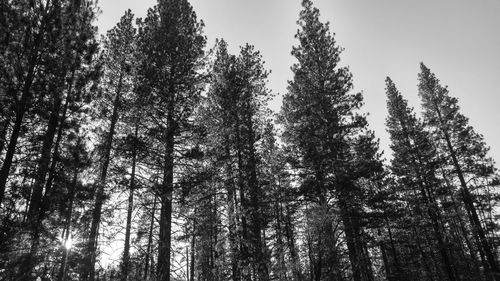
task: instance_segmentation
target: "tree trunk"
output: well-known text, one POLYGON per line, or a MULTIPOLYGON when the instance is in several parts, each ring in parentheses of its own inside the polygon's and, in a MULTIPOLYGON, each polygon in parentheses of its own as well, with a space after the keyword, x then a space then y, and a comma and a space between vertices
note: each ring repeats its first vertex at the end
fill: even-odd
POLYGON ((16 148, 24 116, 31 99, 31 86, 33 81, 35 68, 34 62, 30 68, 24 83, 21 99, 17 102, 15 118, 14 124, 5 156, 2 167, 0 171, 0 205, 2 202, 4 197, 6 185, 16 148))
POLYGON ((406 275, 400 263, 397 251, 392 234, 392 232, 390 228, 387 228, 388 232, 390 245, 396 269, 396 280, 402 280, 406 278, 406 275))
MULTIPOLYGON (((58 126, 60 106, 62 101, 59 95, 55 93, 54 99, 54 103, 51 114, 49 118, 47 129, 44 138, 41 151, 34 183, 33 188, 29 211, 28 212, 28 222, 37 224, 41 223, 43 207, 42 208, 43 198, 43 192, 46 176, 49 170, 49 166, 51 159, 51 149, 53 144, 56 131, 58 126)), ((32 227, 39 227, 35 225, 32 227)))
POLYGON ((25 275, 30 275, 36 263, 38 251, 41 225, 43 219, 42 208, 43 189, 47 172, 49 167, 51 150, 58 123, 59 112, 61 104, 61 100, 59 95, 55 92, 54 96, 53 107, 48 121, 47 128, 45 133, 35 176, 35 181, 32 188, 32 192, 27 217, 27 229, 30 233, 31 243, 30 254, 25 257, 22 268, 26 270, 19 272, 20 276, 23 280, 29 280, 30 277, 25 275))
POLYGON ((105 199, 105 188, 108 169, 110 162, 113 139, 114 137, 116 124, 118 120, 118 110, 120 102, 123 74, 121 73, 118 83, 116 95, 113 104, 113 112, 112 112, 110 128, 107 136, 102 167, 100 177, 96 189, 95 202, 92 214, 92 219, 89 237, 87 247, 87 256, 84 261, 83 281, 95 281, 95 269, 98 234, 99 225, 101 220, 102 207, 105 199))
POLYGON ((144 275, 144 279, 148 281, 148 273, 150 265, 149 263, 151 259, 151 253, 153 238, 153 231, 154 227, 155 215, 157 199, 156 195, 155 195, 153 203, 153 207, 152 209, 150 225, 149 230, 148 241, 145 259, 144 275))
POLYGON ((426 196, 425 191, 422 190, 422 192, 424 199, 428 204, 428 213, 431 220, 432 228, 433 226, 434 235, 438 243, 439 250, 441 257, 444 269, 450 281, 456 281, 457 279, 449 256, 447 247, 444 241, 443 235, 441 231, 439 214, 438 216, 437 211, 432 209, 434 204, 430 204, 428 196, 426 196))
POLYGON ((302 273, 300 267, 300 263, 296 246, 294 234, 294 229, 292 220, 292 216, 289 205, 286 206, 285 225, 285 234, 287 242, 288 249, 290 256, 290 261, 292 265, 292 270, 294 278, 293 281, 302 281, 302 273))
POLYGON ((66 271, 68 258, 70 250, 66 245, 70 237, 71 224, 71 220, 73 209, 73 204, 74 200, 78 174, 77 169, 75 168, 72 185, 70 189, 69 198, 69 204, 65 220, 65 226, 63 232, 63 255, 61 259, 61 264, 59 273, 58 277, 58 281, 64 281, 66 278, 66 271))
POLYGON ((229 138, 226 138, 226 144, 225 148, 226 154, 226 176, 225 185, 227 193, 227 197, 226 199, 228 207, 227 211, 228 219, 228 232, 229 230, 228 236, 230 253, 231 273, 231 281, 240 281, 240 269, 238 263, 238 256, 239 254, 237 240, 237 223, 235 214, 236 210, 235 186, 234 183, 232 167, 232 161, 229 144, 229 138))
POLYGON ((240 117, 236 116, 236 126, 235 130, 236 136, 237 155, 238 173, 238 185, 240 201, 241 226, 240 255, 240 270, 243 281, 250 281, 251 279, 250 258, 248 246, 249 240, 247 219, 248 207, 248 203, 245 194, 245 187, 244 162, 242 150, 244 149, 244 145, 241 140, 240 123, 239 118, 240 117))
POLYGON ((55 176, 55 172, 56 166, 59 161, 59 152, 60 142, 61 142, 65 124, 69 103, 72 96, 72 90, 74 82, 75 71, 73 68, 72 72, 69 86, 64 106, 63 105, 62 115, 59 121, 59 126, 57 135, 56 140, 54 144, 54 148, 51 165, 48 173, 48 177, 45 186, 44 202, 46 202, 51 190, 53 181, 55 176))
POLYGON ((6 185, 16 148, 24 116, 31 101, 31 87, 35 76, 35 72, 39 57, 38 53, 41 47, 46 27, 49 19, 47 12, 50 4, 47 1, 42 17, 40 29, 39 33, 36 34, 30 55, 28 59, 28 67, 26 76, 21 87, 22 89, 20 100, 16 100, 15 119, 6 153, 0 173, 0 204, 2 203, 4 196, 6 185))
POLYGON ((195 279, 195 254, 196 240, 195 236, 196 222, 197 221, 193 220, 193 228, 191 240, 191 251, 190 255, 191 259, 190 268, 190 272, 189 277, 190 275, 190 281, 194 281, 195 279))
MULTIPOLYGON (((490 244, 486 237, 485 232, 481 224, 474 202, 474 197, 469 190, 464 176, 462 170, 462 168, 458 161, 455 150, 452 144, 448 131, 441 127, 441 130, 444 136, 448 150, 452 159, 454 167, 460 182, 461 187, 460 190, 465 207, 470 214, 470 218, 474 231, 478 237, 480 242, 479 247, 481 247, 486 257, 488 263, 483 265, 485 268, 489 267, 493 276, 496 281, 500 281, 500 269, 498 266, 490 244)), ((436 107, 440 123, 444 124, 441 112, 437 106, 436 107)))
POLYGON ((260 202, 261 192, 257 177, 257 166, 255 154, 255 138, 253 130, 253 125, 250 117, 247 121, 248 133, 248 150, 249 154, 248 165, 248 171, 250 175, 248 186, 249 186, 251 204, 252 226, 253 258, 254 263, 257 263, 257 272, 259 281, 269 281, 269 273, 266 262, 265 252, 265 243, 263 243, 261 235, 262 229, 262 224, 261 226, 262 219, 260 213, 260 202))
POLYGON ((160 224, 159 243, 157 267, 157 281, 170 281, 170 269, 171 247, 171 235, 172 213, 173 186, 174 152, 174 121, 171 115, 168 118, 168 130, 166 138, 165 147, 164 165, 162 190, 161 191, 161 205, 160 224))
POLYGON ((135 127, 133 144, 132 153, 132 168, 130 181, 128 202, 127 217, 125 237, 124 248, 122 263, 122 272, 121 281, 127 281, 130 269, 130 246, 131 226, 133 207, 133 202, 135 186, 136 160, 137 162, 137 145, 136 141, 138 136, 138 124, 136 121, 135 127))
POLYGON ((284 251, 283 226, 283 212, 281 204, 282 204, 281 191, 279 185, 276 194, 277 194, 276 199, 273 203, 274 203, 275 231, 275 247, 277 268, 277 272, 276 272, 278 280, 283 281, 288 279, 286 275, 286 265, 284 251))
MULTIPOLYGON (((363 239, 363 235, 361 227, 360 215, 354 206, 349 206, 348 200, 350 195, 348 195, 350 192, 341 191, 339 197, 339 204, 342 220, 344 225, 344 229, 349 256, 350 263, 351 263, 353 278, 354 281, 371 281, 375 279, 371 268, 371 263, 367 255, 364 250, 366 242, 363 239)), ((355 190, 356 188, 350 183, 345 184, 347 185, 340 187, 346 190, 355 190)))
MULTIPOLYGON (((385 271, 385 273, 387 281, 398 281, 396 274, 393 272, 393 268, 391 264, 389 262, 385 244, 382 238, 380 242, 379 240, 379 246, 381 253, 383 263, 385 271)), ((381 231, 379 230, 378 231, 380 236, 381 231)))
MULTIPOLYGON (((2 125, 2 129, 0 133, 0 156, 1 156, 4 149, 5 144, 7 137, 8 129, 10 125, 11 120, 11 116, 10 109, 6 109, 7 113, 6 114, 6 119, 3 123, 2 125)), ((0 202, 1 204, 1 200, 0 202)))

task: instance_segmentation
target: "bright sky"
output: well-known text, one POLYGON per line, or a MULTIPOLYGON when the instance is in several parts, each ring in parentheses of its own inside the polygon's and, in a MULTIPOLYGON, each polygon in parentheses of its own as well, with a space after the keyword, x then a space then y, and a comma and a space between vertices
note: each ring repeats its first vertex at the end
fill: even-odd
MULTIPOLYGON (((462 111, 470 120, 476 131, 484 135, 487 144, 491 146, 491 156, 500 164, 500 118, 499 109, 500 91, 498 85, 500 78, 500 0, 355 0, 312 0, 320 10, 323 21, 329 21, 331 30, 336 33, 336 40, 345 50, 341 56, 341 64, 349 66, 354 76, 355 91, 363 91, 365 98, 365 111, 369 112, 370 126, 381 140, 381 147, 385 152, 385 156, 389 157, 388 138, 384 124, 387 113, 385 95, 385 77, 390 76, 412 105, 420 112, 420 104, 417 91, 419 64, 421 60, 434 72, 444 85, 448 85, 452 95, 458 98, 462 111)), ((298 44, 294 38, 301 0, 190 0, 198 16, 205 24, 205 34, 208 38, 207 47, 213 47, 216 38, 225 38, 234 54, 238 51, 238 46, 247 42, 254 45, 262 54, 268 69, 272 70, 269 80, 269 88, 280 95, 286 91, 287 81, 293 77, 289 67, 295 62, 290 53, 292 46, 298 44)), ((157 0, 99 0, 102 13, 98 22, 101 34, 115 25, 126 9, 130 8, 139 17, 143 17, 147 9, 155 4, 157 0)), ((282 100, 278 97, 271 107, 278 111, 282 100)))

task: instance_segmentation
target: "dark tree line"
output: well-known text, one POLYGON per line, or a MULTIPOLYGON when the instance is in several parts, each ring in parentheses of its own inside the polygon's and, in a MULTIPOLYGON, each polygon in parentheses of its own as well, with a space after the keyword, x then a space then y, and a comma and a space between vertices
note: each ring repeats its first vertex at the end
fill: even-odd
POLYGON ((130 10, 99 40, 95 23, 98 6, 93 0, 0 1, 0 280, 171 280, 294 281, 350 280, 357 281, 396 280, 499 281, 497 211, 499 178, 483 138, 468 122, 452 94, 423 63, 417 80, 422 109, 420 118, 390 78, 386 79, 387 111, 386 126, 391 138, 391 161, 384 161, 377 140, 362 112, 363 95, 353 91, 353 78, 348 68, 340 66, 341 49, 310 0, 303 0, 292 54, 296 60, 280 112, 274 115, 266 105, 275 95, 266 87, 268 74, 261 54, 250 44, 243 45, 235 55, 221 38, 209 51, 203 31, 204 26, 187 0, 161 0, 142 18, 136 19, 130 10))

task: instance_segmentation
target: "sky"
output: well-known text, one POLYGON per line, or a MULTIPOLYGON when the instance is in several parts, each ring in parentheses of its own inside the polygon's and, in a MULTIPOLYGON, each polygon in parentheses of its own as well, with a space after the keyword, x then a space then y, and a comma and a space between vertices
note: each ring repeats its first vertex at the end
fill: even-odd
MULTIPOLYGON (((349 67, 353 75, 354 91, 362 91, 365 98, 364 111, 369 113, 370 127, 380 139, 385 158, 390 158, 389 137, 385 129, 386 108, 385 77, 390 77, 417 112, 421 111, 417 88, 417 76, 420 62, 424 62, 440 80, 442 85, 448 85, 451 95, 458 98, 462 113, 467 116, 477 132, 483 134, 486 142, 491 148, 490 155, 500 164, 500 87, 496 87, 500 79, 500 0, 313 0, 314 5, 319 8, 322 22, 328 22, 338 44, 345 49, 341 55, 341 65, 349 67)), ((291 65, 296 61, 290 54, 293 45, 298 45, 294 36, 298 28, 296 23, 301 7, 301 0, 190 0, 198 16, 205 24, 204 32, 207 37, 207 48, 213 47, 216 38, 222 38, 228 43, 230 52, 237 53, 241 44, 250 43, 261 52, 267 69, 271 70, 268 86, 278 96, 269 106, 277 112, 281 105, 281 95, 286 92, 287 81, 292 79, 291 65)), ((126 10, 130 8, 137 17, 144 17, 148 8, 154 6, 157 0, 100 0, 99 5, 102 12, 97 22, 101 35, 115 25, 126 10)))

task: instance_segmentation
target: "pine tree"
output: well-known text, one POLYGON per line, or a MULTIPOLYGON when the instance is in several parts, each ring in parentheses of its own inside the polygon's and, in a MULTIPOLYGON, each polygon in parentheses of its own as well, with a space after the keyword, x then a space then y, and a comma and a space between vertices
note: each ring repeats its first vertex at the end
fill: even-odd
POLYGON ((397 176, 401 186, 407 189, 405 196, 409 199, 416 216, 420 217, 424 220, 423 227, 430 223, 434 238, 437 244, 432 247, 438 249, 441 256, 441 263, 448 280, 458 280, 456 270, 445 239, 447 235, 443 226, 442 211, 438 201, 443 188, 435 173, 437 169, 436 152, 428 134, 424 130, 423 124, 416 117, 403 98, 390 78, 386 78, 387 101, 389 114, 387 121, 387 126, 392 142, 391 147, 394 153, 391 168, 392 172, 397 176), (430 220, 427 224, 425 220, 430 220))
POLYGON ((227 44, 223 41, 219 41, 216 47, 216 57, 214 62, 210 88, 207 98, 206 112, 207 120, 211 118, 212 122, 206 124, 210 139, 214 141, 209 143, 210 152, 221 164, 225 175, 224 184, 228 209, 229 223, 229 246, 231 270, 230 277, 234 280, 250 280, 253 271, 257 280, 269 280, 269 270, 265 262, 266 247, 261 235, 265 229, 265 223, 263 218, 262 193, 262 183, 259 177, 260 171, 259 166, 261 156, 258 150, 258 139, 263 129, 263 121, 266 115, 265 106, 270 96, 265 84, 267 76, 260 54, 249 44, 241 47, 239 56, 230 55, 227 50, 227 44))
POLYGON ((469 217, 474 236, 477 241, 477 245, 483 264, 483 271, 490 272, 493 280, 500 280, 500 272, 493 246, 488 238, 484 226, 484 222, 480 218, 478 197, 472 191, 484 185, 484 180, 495 178, 495 169, 492 161, 487 155, 488 149, 485 144, 482 136, 475 132, 473 128, 468 124, 468 120, 460 111, 457 99, 450 96, 447 87, 441 86, 438 79, 422 62, 419 77, 419 94, 421 98, 426 123, 432 130, 433 141, 437 144, 438 152, 449 163, 444 169, 452 171, 450 182, 456 183, 459 188, 459 196, 469 217), (476 178, 480 179, 478 187, 471 183, 471 179, 476 178))
POLYGON ((43 3, 13 1, 6 12, 7 16, 4 27, 10 25, 11 32, 3 42, 2 59, 6 76, 2 75, 2 83, 11 99, 8 108, 15 109, 8 114, 5 131, 10 133, 9 142, 0 174, 0 200, 2 200, 9 176, 11 171, 24 171, 27 166, 36 163, 36 168, 23 175, 24 179, 20 178, 16 172, 16 177, 10 177, 10 199, 3 204, 19 208, 18 184, 31 177, 30 194, 26 199, 27 209, 23 231, 26 245, 16 245, 31 249, 21 257, 19 266, 24 269, 18 272, 18 279, 30 280, 33 269, 44 255, 38 250, 45 250, 41 243, 52 243, 53 239, 46 239, 44 223, 48 213, 54 212, 52 184, 58 159, 57 155, 61 145, 62 135, 67 132, 69 126, 65 123, 69 107, 77 107, 81 105, 84 93, 80 93, 79 97, 74 96, 76 80, 79 79, 78 88, 86 88, 93 80, 88 70, 96 50, 96 44, 94 39, 95 29, 92 23, 95 16, 93 3, 89 1, 70 3, 51 2, 43 3), (28 152, 33 153, 30 159, 12 165, 14 156, 28 152), (13 57, 13 49, 17 53, 21 40, 26 48, 22 55, 13 57), (7 130, 10 120, 15 115, 11 129, 7 130), (25 130, 26 123, 31 125, 30 131, 25 130), (24 146, 17 146, 19 141, 24 146))
MULTIPOLYGON (((329 26, 319 21, 319 10, 313 7, 311 1, 305 0, 299 21, 300 29, 296 36, 300 43, 299 47, 294 47, 292 53, 299 62, 291 67, 295 78, 289 82, 288 92, 284 97, 282 112, 282 122, 284 126, 283 140, 290 146, 297 158, 296 168, 299 168, 304 190, 308 197, 314 199, 323 210, 328 210, 328 202, 332 199, 331 194, 335 195, 339 210, 339 214, 343 223, 345 235, 353 277, 354 281, 365 280, 374 280, 362 223, 363 188, 359 181, 362 178, 369 178, 382 168, 377 158, 377 146, 372 134, 366 129, 367 123, 365 117, 355 112, 362 106, 362 93, 351 94, 352 78, 348 68, 338 67, 340 50, 329 30, 329 26)), ((329 252, 316 256, 314 280, 337 278, 333 276, 322 276, 324 272, 335 272, 334 268, 326 270, 321 268, 340 262, 337 253, 329 252)), ((333 238, 331 218, 324 228, 325 233, 320 235, 317 239, 333 238)), ((319 246, 328 242, 319 240, 319 246)))
POLYGON ((140 63, 138 71, 141 86, 150 96, 148 114, 146 118, 150 120, 152 126, 148 129, 154 140, 154 146, 158 148, 157 167, 160 167, 163 178, 161 186, 156 191, 160 198, 161 209, 158 257, 157 280, 170 281, 170 267, 172 235, 172 212, 176 162, 180 157, 176 151, 179 137, 188 131, 192 113, 199 100, 202 80, 199 71, 203 64, 205 37, 201 34, 203 24, 197 20, 196 15, 188 1, 184 0, 161 0, 155 8, 149 10, 146 19, 139 23, 139 38, 138 49, 142 54, 143 58, 140 63))
POLYGON ((105 193, 106 183, 108 179, 108 171, 112 158, 113 144, 115 140, 116 129, 122 110, 122 105, 123 96, 131 90, 131 71, 134 53, 135 28, 133 26, 133 15, 129 9, 120 20, 116 27, 107 32, 107 36, 104 42, 104 51, 103 55, 104 65, 104 76, 105 80, 104 89, 106 93, 102 104, 106 104, 107 99, 112 102, 111 109, 112 112, 109 118, 109 129, 104 135, 100 149, 102 150, 102 156, 99 177, 96 184, 95 199, 92 211, 92 218, 87 247, 87 257, 84 266, 83 280, 95 280, 95 266, 97 255, 97 244, 99 225, 101 221, 101 215, 104 202, 106 197, 105 193))

